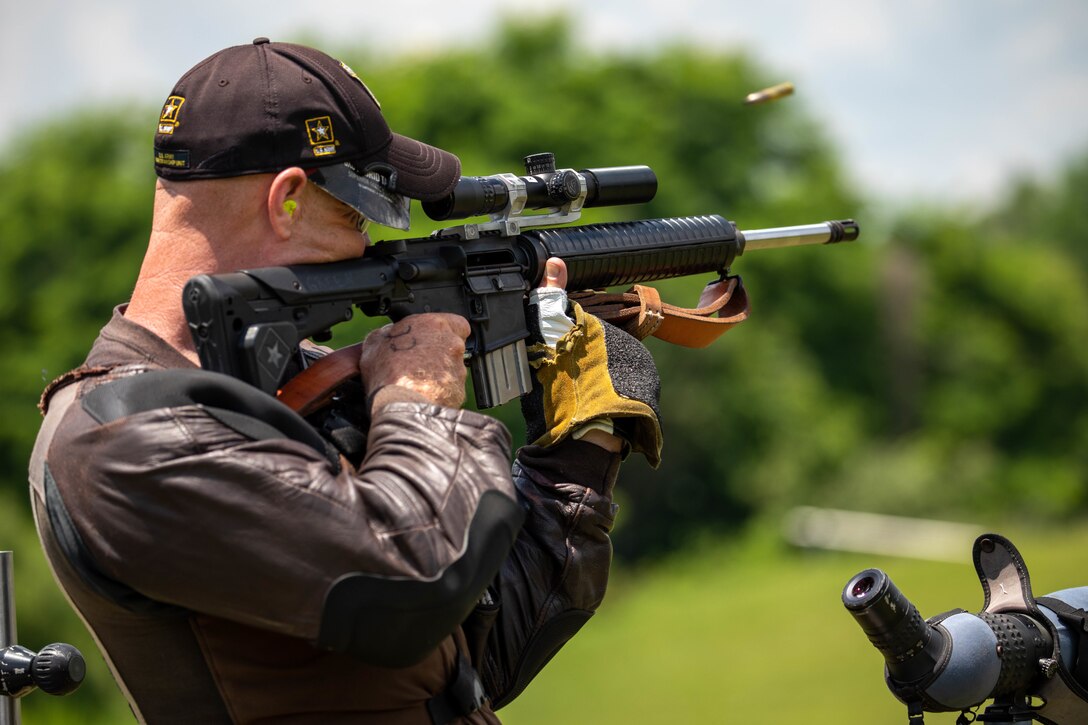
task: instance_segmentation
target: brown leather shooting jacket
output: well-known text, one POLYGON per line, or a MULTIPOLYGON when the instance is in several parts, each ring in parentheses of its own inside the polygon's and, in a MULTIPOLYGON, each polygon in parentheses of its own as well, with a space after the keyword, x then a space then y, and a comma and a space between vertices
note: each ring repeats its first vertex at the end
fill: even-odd
POLYGON ((231 378, 199 370, 161 339, 124 317, 119 307, 81 368, 54 383, 42 397, 46 415, 30 465, 31 501, 45 551, 69 599, 88 625, 139 720, 154 723, 497 723, 493 710, 510 701, 592 614, 603 598, 611 553, 612 489, 619 458, 581 441, 521 449, 510 473, 510 435, 498 421, 476 413, 410 401, 390 402, 372 415, 362 464, 354 467, 308 424, 280 403, 231 378))

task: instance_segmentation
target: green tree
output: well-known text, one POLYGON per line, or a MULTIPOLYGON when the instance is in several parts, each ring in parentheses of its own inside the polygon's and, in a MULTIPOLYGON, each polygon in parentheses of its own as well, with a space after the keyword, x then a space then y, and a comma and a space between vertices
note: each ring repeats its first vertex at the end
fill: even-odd
POLYGON ((67 699, 31 695, 23 703, 24 721, 36 723, 96 722, 123 722, 128 710, 91 638, 55 586, 37 542, 26 492, 26 474, 30 451, 41 419, 35 405, 46 382, 79 364, 114 305, 126 299, 138 268, 148 229, 153 186, 149 124, 135 124, 132 118, 149 118, 153 112, 123 113, 114 112, 84 115, 80 125, 55 124, 15 140, 0 165, 0 240, 0 324, 10 343, 0 350, 0 419, 0 549, 15 551, 16 599, 20 643, 36 649, 56 640, 74 643, 87 656, 89 669, 86 684, 67 699))
POLYGON ((879 336, 884 350, 874 350, 884 382, 870 394, 874 409, 884 406, 865 442, 844 460, 840 473, 819 500, 859 508, 965 518, 1004 516, 1051 519, 1077 515, 1088 503, 1082 484, 1088 475, 1088 274, 1082 251, 1088 211, 1069 202, 1088 193, 1084 159, 1079 159, 1053 183, 1021 185, 1005 204, 979 221, 952 209, 929 209, 903 213, 880 257, 879 336))
POLYGON ((21 478, 38 425, 37 398, 46 382, 79 364, 114 305, 126 300, 141 260, 149 226, 153 184, 150 131, 131 119, 147 117, 148 113, 87 114, 80 125, 56 124, 16 140, 0 167, 0 239, 0 324, 12 342, 0 351, 0 448, 7 485, 21 478))
POLYGON ((986 221, 986 227, 1008 240, 1019 239, 1026 244, 1043 244, 1056 246, 1068 252, 1082 268, 1088 264, 1088 214, 1085 209, 1085 194, 1088 189, 1088 145, 1083 152, 1071 160, 1056 178, 1042 180, 1027 178, 1020 179, 1014 186, 1006 201, 986 221))

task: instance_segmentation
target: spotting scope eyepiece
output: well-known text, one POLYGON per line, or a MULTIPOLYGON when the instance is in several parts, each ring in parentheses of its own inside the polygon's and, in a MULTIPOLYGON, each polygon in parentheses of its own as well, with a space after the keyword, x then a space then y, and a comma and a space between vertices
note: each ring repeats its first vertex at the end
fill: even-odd
POLYGON ((891 677, 900 682, 913 682, 933 671, 946 645, 944 633, 924 620, 917 609, 900 591, 886 574, 878 569, 867 569, 854 576, 846 585, 842 594, 842 602, 872 643, 884 657, 891 677))

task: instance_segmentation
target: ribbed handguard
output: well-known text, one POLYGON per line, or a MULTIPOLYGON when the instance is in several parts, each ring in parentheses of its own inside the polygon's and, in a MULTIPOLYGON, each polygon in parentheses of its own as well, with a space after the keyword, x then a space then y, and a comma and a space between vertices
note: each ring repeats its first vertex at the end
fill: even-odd
POLYGON ((630 284, 715 271, 727 268, 739 252, 736 229, 731 222, 718 215, 645 220, 562 228, 551 228, 523 231, 522 236, 541 245, 549 256, 557 256, 565 261, 568 269, 568 290, 589 289, 630 284))

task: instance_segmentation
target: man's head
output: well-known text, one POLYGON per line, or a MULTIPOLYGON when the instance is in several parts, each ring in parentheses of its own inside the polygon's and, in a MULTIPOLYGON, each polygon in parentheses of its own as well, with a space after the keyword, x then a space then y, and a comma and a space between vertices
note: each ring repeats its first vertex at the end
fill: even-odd
POLYGON ((314 49, 258 38, 252 44, 227 48, 202 61, 181 78, 163 106, 155 138, 155 170, 161 178, 172 181, 230 178, 258 174, 276 174, 295 167, 305 170, 307 179, 369 219, 395 228, 408 229, 408 199, 436 200, 450 193, 460 176, 460 163, 452 154, 391 132, 372 93, 348 66, 314 49))

